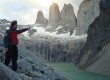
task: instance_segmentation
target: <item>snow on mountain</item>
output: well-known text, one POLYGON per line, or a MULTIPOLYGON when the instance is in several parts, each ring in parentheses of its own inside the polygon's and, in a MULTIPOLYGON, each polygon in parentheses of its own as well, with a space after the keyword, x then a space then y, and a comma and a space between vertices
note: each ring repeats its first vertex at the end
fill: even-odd
MULTIPOLYGON (((35 37, 51 37, 52 39, 52 37, 57 39, 61 39, 62 40, 63 39, 68 41, 69 40, 74 40, 86 38, 88 36, 86 34, 81 36, 77 36, 75 35, 76 31, 76 29, 74 30, 73 35, 70 36, 70 32, 63 34, 57 34, 57 30, 56 32, 49 32, 44 29, 46 28, 41 27, 36 26, 38 25, 31 25, 34 26, 30 29, 32 30, 36 30, 36 32, 34 32, 34 33, 31 37, 29 36, 29 32, 25 32, 24 35, 26 37, 30 38, 35 37)), ((56 30, 62 27, 60 25, 56 30)))
MULTIPOLYGON (((55 32, 47 32, 45 29, 45 28, 39 26, 38 28, 38 25, 31 25, 31 30, 24 33, 25 38, 26 37, 24 40, 25 41, 20 43, 24 43, 22 44, 26 46, 25 47, 31 51, 37 53, 35 54, 39 54, 43 56, 42 57, 49 61, 68 61, 72 62, 75 61, 75 60, 77 57, 80 50, 83 46, 86 40, 87 35, 77 36, 75 35, 76 31, 76 28, 74 31, 73 35, 71 35, 71 37, 69 32, 64 34, 63 32, 63 34, 59 34, 58 36, 57 31, 55 32), (34 31, 35 29, 36 31, 36 32, 34 31), (32 35, 29 34, 32 33, 32 35)), ((57 27, 60 28, 61 28, 61 26, 57 27)))

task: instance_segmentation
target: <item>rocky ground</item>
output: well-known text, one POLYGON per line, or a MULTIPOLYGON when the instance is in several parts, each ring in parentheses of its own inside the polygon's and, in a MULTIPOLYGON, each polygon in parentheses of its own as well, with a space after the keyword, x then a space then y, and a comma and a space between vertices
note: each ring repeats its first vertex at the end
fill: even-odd
POLYGON ((43 58, 38 55, 35 55, 35 53, 31 52, 24 47, 20 45, 18 46, 19 52, 18 64, 18 68, 17 72, 12 71, 11 68, 11 63, 8 69, 8 67, 7 67, 3 64, 4 60, 5 53, 4 53, 3 49, 4 49, 2 44, 3 44, 1 40, 3 39, 0 39, 0 62, 1 60, 0 65, 0 79, 5 80, 67 80, 65 77, 60 74, 55 72, 55 70, 50 67, 47 66, 42 63, 43 62, 45 61, 43 58))

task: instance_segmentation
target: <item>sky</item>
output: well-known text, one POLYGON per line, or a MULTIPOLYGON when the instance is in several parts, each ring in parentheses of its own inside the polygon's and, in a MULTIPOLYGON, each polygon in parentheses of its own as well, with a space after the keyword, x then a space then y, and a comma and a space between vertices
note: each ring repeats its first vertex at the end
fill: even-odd
POLYGON ((54 2, 58 3, 60 10, 63 8, 64 4, 72 3, 71 4, 73 5, 75 14, 77 15, 77 13, 80 3, 84 0, 2 0, 0 3, 0 19, 7 19, 11 21, 13 20, 17 20, 18 22, 18 24, 34 24, 37 17, 37 13, 39 10, 43 11, 45 18, 49 19, 48 18, 49 14, 49 9, 51 4, 54 2))

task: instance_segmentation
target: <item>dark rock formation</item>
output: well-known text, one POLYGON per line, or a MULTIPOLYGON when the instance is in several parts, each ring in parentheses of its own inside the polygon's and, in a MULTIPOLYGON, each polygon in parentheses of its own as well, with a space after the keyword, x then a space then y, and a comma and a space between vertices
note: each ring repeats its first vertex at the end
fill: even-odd
MULTIPOLYGON (((100 14, 95 20, 89 27, 87 41, 84 47, 81 51, 80 58, 79 56, 78 62, 81 68, 86 69, 84 68, 90 67, 93 63, 97 61, 97 59, 98 59, 102 56, 103 58, 104 52, 102 52, 103 47, 107 45, 110 41, 110 1, 108 0, 101 0, 99 6, 100 4, 100 12, 101 10, 100 14), (101 51, 101 55, 100 53, 101 51)), ((107 69, 108 71, 108 66, 106 67, 101 68, 106 71, 107 69)), ((110 65, 110 64, 108 61, 107 63, 103 62, 103 64, 105 64, 110 65)), ((100 67, 102 66, 101 64, 100 67)), ((110 71, 110 68, 109 69, 110 71)))
POLYGON ((42 11, 38 11, 37 16, 37 18, 35 24, 47 25, 48 21, 46 18, 45 19, 42 11))

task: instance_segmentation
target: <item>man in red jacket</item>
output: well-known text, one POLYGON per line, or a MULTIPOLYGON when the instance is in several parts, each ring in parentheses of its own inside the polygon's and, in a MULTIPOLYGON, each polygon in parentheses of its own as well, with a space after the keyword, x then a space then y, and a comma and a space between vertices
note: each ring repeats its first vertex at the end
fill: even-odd
POLYGON ((10 29, 7 30, 4 38, 4 44, 6 53, 5 58, 5 62, 3 63, 7 66, 9 65, 11 58, 12 60, 12 70, 16 71, 17 70, 17 66, 18 52, 17 46, 18 44, 18 40, 17 35, 26 31, 30 29, 29 28, 25 28, 20 30, 17 30, 17 21, 16 20, 11 22, 11 26, 10 29))

